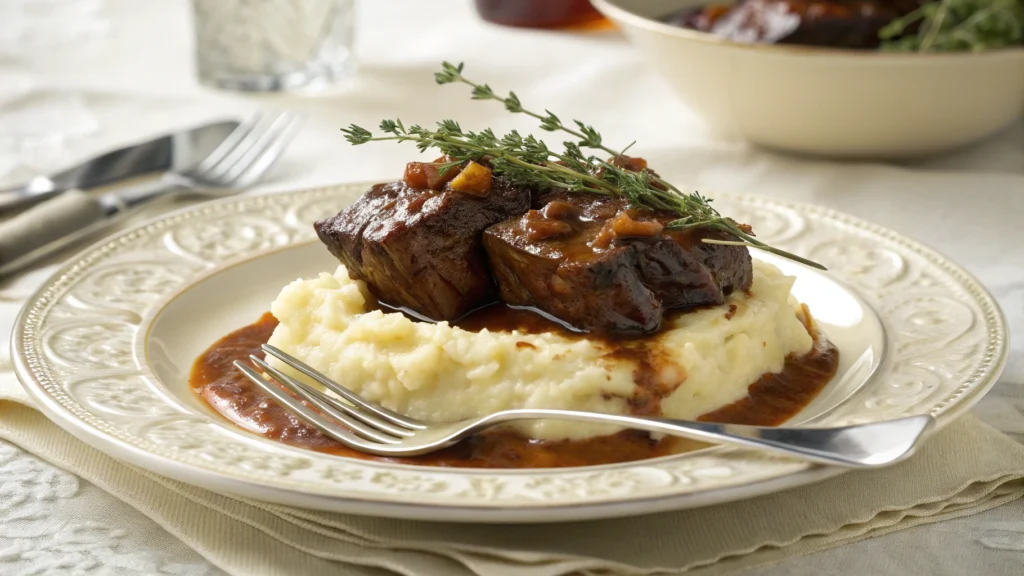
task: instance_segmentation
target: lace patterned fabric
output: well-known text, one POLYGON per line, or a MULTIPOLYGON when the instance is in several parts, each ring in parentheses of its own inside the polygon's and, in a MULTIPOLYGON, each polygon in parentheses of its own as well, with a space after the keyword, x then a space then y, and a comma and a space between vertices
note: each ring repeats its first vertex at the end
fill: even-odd
POLYGON ((97 120, 80 94, 55 92, 31 92, 19 98, 13 98, 4 103, 0 100, 0 181, 27 179, 39 173, 48 172, 60 167, 69 151, 69 144, 94 134, 99 128, 97 120))
POLYGON ((47 51, 64 49, 70 45, 86 45, 88 41, 105 35, 110 29, 110 22, 103 16, 104 0, 4 0, 0 5, 0 182, 12 181, 54 168, 66 153, 68 140, 88 135, 99 129, 96 121, 85 106, 81 96, 73 93, 59 93, 32 94, 37 89, 31 76, 1 67, 5 58, 18 59, 45 55, 47 51))
POLYGON ((62 46, 100 36, 108 32, 111 24, 102 16, 103 0, 4 0, 0 5, 0 55, 6 54, 14 56, 26 54, 39 49, 62 46))
POLYGON ((126 505, 73 475, 52 466, 5 442, 0 441, 0 573, 10 576, 29 576, 49 574, 72 574, 80 576, 213 576, 221 573, 181 543, 126 505))

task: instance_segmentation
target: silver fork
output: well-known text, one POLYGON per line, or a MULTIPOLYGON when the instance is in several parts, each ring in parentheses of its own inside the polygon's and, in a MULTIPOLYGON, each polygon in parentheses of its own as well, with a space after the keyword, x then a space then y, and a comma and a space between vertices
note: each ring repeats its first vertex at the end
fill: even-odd
POLYGON ((95 196, 79 190, 69 190, 24 212, 0 225, 0 276, 16 271, 70 245, 134 212, 141 206, 157 199, 187 193, 216 197, 232 195, 255 183, 282 153, 301 125, 301 117, 286 111, 265 115, 256 115, 242 122, 206 157, 193 166, 177 172, 168 172, 156 180, 95 196))
POLYGON ((910 456, 934 421, 931 416, 921 415, 886 421, 831 428, 798 428, 766 427, 638 417, 588 412, 545 409, 511 409, 477 418, 448 423, 430 423, 405 416, 368 401, 272 345, 263 345, 263 351, 319 383, 345 401, 336 399, 277 369, 253 354, 250 359, 262 372, 241 361, 234 363, 246 376, 300 418, 332 438, 354 449, 371 454, 387 456, 414 456, 442 449, 492 426, 519 420, 558 419, 613 425, 684 437, 706 442, 757 448, 817 463, 850 468, 875 468, 895 463, 910 456), (310 404, 304 403, 284 390, 290 391, 310 404), (271 376, 280 386, 269 381, 263 374, 271 376))

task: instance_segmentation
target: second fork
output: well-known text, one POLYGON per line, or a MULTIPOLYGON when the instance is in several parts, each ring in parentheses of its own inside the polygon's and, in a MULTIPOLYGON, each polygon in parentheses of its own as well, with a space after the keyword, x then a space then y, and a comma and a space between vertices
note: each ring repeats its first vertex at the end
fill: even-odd
POLYGON ((256 182, 282 153, 301 125, 301 118, 287 111, 261 116, 254 116, 239 124, 214 151, 196 165, 177 173, 169 172, 157 180, 96 196, 92 196, 80 190, 69 190, 18 215, 0 225, 0 276, 12 273, 76 243, 131 214, 144 204, 182 192, 190 192, 208 196, 225 196, 233 194, 256 182))

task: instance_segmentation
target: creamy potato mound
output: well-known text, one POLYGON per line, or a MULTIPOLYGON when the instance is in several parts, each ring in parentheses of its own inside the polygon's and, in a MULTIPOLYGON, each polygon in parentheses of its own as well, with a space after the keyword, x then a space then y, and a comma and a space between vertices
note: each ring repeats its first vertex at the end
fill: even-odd
MULTIPOLYGON (((527 334, 516 332, 469 332, 448 324, 415 322, 400 314, 367 309, 370 297, 363 282, 350 279, 344 266, 333 274, 323 273, 315 279, 297 280, 284 288, 272 305, 272 313, 280 322, 269 342, 294 355, 360 395, 396 411, 427 421, 454 421, 511 408, 556 408, 627 414, 637 385, 634 381, 635 361, 609 355, 610 350, 598 340, 572 339, 556 334, 527 334)), ((745 397, 748 386, 765 373, 780 371, 787 356, 807 354, 814 343, 797 315, 799 304, 789 295, 793 280, 771 265, 754 260, 754 282, 750 294, 733 294, 724 305, 675 316, 664 330, 648 342, 657 365, 656 383, 673 391, 660 402, 664 417, 691 419, 745 397)), ((511 425, 522 434, 536 439, 580 439, 614 432, 617 428, 559 421, 529 421, 511 425)))

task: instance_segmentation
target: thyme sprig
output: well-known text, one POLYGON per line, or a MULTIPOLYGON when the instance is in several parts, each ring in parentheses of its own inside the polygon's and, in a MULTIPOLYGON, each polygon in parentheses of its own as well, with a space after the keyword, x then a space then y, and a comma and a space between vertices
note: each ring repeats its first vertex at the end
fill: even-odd
POLYGON ((453 83, 461 83, 472 87, 471 98, 477 100, 494 100, 502 103, 508 112, 525 114, 540 121, 540 128, 548 132, 562 131, 570 134, 579 139, 578 146, 582 148, 600 149, 614 156, 623 155, 632 144, 622 151, 617 151, 603 145, 602 135, 595 129, 578 120, 573 121, 577 128, 573 129, 563 124, 560 118, 549 110, 545 110, 543 115, 524 108, 519 98, 514 92, 510 91, 507 97, 498 96, 489 85, 475 83, 463 77, 461 73, 464 67, 463 63, 454 65, 446 61, 442 63, 442 69, 434 75, 436 82, 441 85, 453 83))
POLYGON ((442 173, 468 160, 479 161, 486 159, 493 173, 516 185, 544 189, 553 189, 625 197, 636 207, 674 213, 680 216, 668 224, 668 229, 681 230, 700 228, 720 231, 734 237, 735 241, 705 240, 710 243, 726 243, 758 248, 812 267, 824 269, 820 264, 766 244, 753 236, 748 229, 721 215, 711 205, 710 199, 696 192, 685 193, 647 169, 635 171, 613 164, 632 144, 619 152, 605 145, 600 134, 595 128, 575 119, 574 126, 567 126, 551 111, 540 114, 527 110, 513 91, 506 97, 499 97, 488 85, 473 83, 462 76, 463 64, 455 65, 445 62, 435 78, 439 84, 462 83, 471 86, 473 99, 500 101, 509 112, 526 114, 540 121, 541 128, 549 132, 562 131, 575 137, 578 141, 565 141, 561 151, 554 150, 532 135, 523 135, 515 130, 499 137, 489 128, 479 131, 466 131, 453 119, 440 120, 433 129, 417 125, 406 126, 400 119, 385 119, 379 125, 380 136, 354 124, 341 130, 349 142, 356 145, 377 141, 413 142, 422 153, 433 148, 450 158, 437 166, 442 173), (612 162, 584 152, 585 148, 612 154, 612 162))

